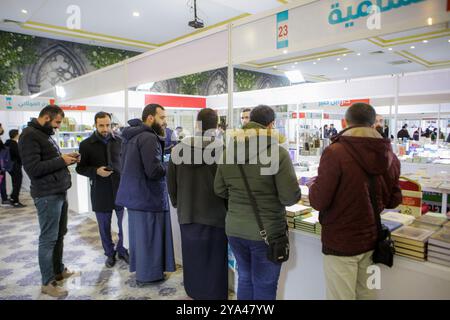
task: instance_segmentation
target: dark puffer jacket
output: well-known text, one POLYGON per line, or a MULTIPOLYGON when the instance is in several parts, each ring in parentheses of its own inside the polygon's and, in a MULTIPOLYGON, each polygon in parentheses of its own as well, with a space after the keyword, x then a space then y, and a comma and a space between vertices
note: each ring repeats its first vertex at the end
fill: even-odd
POLYGON ((52 128, 47 128, 40 125, 35 118, 28 123, 28 127, 23 130, 19 140, 19 150, 22 160, 23 166, 31 181, 31 195, 33 198, 65 193, 71 186, 71 178, 70 173, 60 152, 59 148, 56 143, 51 137, 54 133, 52 128))
POLYGON ((377 229, 369 193, 369 174, 376 177, 376 194, 378 214, 386 208, 396 208, 401 202, 402 198, 399 186, 400 163, 392 150, 389 138, 384 140, 377 131, 371 128, 352 128, 339 134, 333 141, 332 145, 326 148, 321 158, 317 177, 314 183, 310 186, 309 197, 311 205, 320 212, 319 218, 322 226, 322 250, 324 254, 331 254, 341 256, 354 256, 374 249, 377 238, 377 229))
POLYGON ((144 124, 138 119, 133 119, 128 122, 131 126, 124 129, 122 135, 122 154, 121 161, 122 165, 121 174, 121 179, 116 200, 116 204, 127 208, 133 210, 148 212, 158 212, 169 210, 167 189, 165 180, 166 170, 163 164, 164 139, 158 136, 152 128, 144 124))

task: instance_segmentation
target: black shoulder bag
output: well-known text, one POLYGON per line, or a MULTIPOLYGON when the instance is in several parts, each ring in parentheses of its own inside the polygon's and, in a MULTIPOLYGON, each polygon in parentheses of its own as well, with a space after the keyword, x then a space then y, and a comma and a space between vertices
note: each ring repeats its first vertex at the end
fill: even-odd
POLYGON ((375 177, 369 174, 369 192, 372 206, 377 226, 378 236, 376 246, 373 253, 372 259, 374 263, 379 263, 384 264, 389 267, 392 267, 394 258, 395 250, 394 243, 391 237, 391 233, 389 229, 385 226, 381 224, 381 220, 380 215, 378 212, 377 203, 375 197, 376 193, 375 184, 375 177))
POLYGON ((273 262, 277 263, 281 263, 287 261, 289 257, 289 244, 288 229, 286 225, 286 232, 278 237, 268 237, 260 216, 256 201, 252 193, 251 192, 249 184, 242 165, 240 163, 238 166, 240 170, 251 204, 253 210, 260 230, 260 234, 262 238, 268 246, 267 259, 273 262))

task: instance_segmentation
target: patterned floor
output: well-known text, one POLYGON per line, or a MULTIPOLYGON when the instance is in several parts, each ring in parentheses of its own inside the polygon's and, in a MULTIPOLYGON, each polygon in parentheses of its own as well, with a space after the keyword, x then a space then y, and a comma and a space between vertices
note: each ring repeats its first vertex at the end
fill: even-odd
MULTIPOLYGON (((84 215, 69 212, 69 220, 68 233, 65 238, 64 262, 68 268, 81 272, 79 276, 69 279, 63 286, 69 290, 69 294, 65 299, 73 300, 108 299, 140 300, 157 299, 188 299, 182 284, 182 270, 179 265, 176 272, 168 274, 169 278, 164 282, 147 288, 137 288, 135 282, 135 276, 128 271, 128 266, 121 260, 111 269, 106 268, 104 264, 105 259, 101 245, 96 222, 84 215)), ((0 208, 0 300, 11 299, 32 299, 45 300, 54 298, 41 294, 40 290, 41 280, 37 257, 37 250, 39 230, 35 208, 31 199, 28 195, 24 195, 21 200, 28 205, 25 209, 0 208)))

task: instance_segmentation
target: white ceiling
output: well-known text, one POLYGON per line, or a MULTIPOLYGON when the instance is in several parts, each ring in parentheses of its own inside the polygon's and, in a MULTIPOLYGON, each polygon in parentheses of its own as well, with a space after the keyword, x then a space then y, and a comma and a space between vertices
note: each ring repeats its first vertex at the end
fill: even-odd
POLYGON ((284 74, 284 71, 299 69, 305 76, 306 80, 314 82, 319 81, 336 80, 381 75, 402 73, 427 70, 439 68, 448 68, 450 64, 450 30, 448 24, 442 24, 379 37, 383 40, 392 42, 383 42, 375 38, 345 43, 339 46, 327 47, 305 52, 290 52, 274 57, 257 61, 251 61, 238 67, 246 69, 275 74, 284 74), (396 64, 402 62, 406 63, 396 64))
MULTIPOLYGON (((193 0, 0 0, 0 30, 20 32, 40 36, 72 41, 102 45, 140 51, 144 51, 153 45, 157 46, 180 37, 185 36, 196 30, 188 26, 188 21, 193 20, 193 0), (80 8, 81 16, 81 28, 76 37, 67 35, 67 21, 70 15, 66 12, 69 5, 76 5, 80 8), (133 42, 124 44, 116 39, 117 37, 126 39, 133 42), (5 23, 4 19, 17 21, 23 24, 5 23), (105 38, 100 39, 90 33, 99 34, 105 38), (42 24, 51 25, 45 27, 47 31, 42 31, 42 24), (140 47, 134 45, 139 45, 138 41, 147 43, 140 47), (139 12, 139 17, 134 17, 133 12, 139 12), (26 9, 26 13, 21 12, 26 9)), ((198 17, 204 21, 206 28, 227 20, 276 8, 289 1, 283 0, 197 0, 198 17)))

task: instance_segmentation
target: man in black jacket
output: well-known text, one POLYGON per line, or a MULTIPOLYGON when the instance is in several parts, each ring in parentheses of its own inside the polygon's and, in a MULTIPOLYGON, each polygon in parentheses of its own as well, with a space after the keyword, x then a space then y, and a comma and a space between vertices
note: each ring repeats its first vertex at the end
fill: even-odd
POLYGON ((75 274, 67 270, 62 262, 63 254, 63 242, 67 229, 67 213, 68 209, 67 198, 67 191, 71 186, 71 177, 67 167, 78 162, 79 157, 78 153, 61 154, 58 145, 51 137, 54 133, 54 129, 58 129, 61 125, 64 115, 63 109, 55 105, 49 105, 40 111, 39 118, 30 120, 27 128, 23 130, 19 140, 19 150, 25 170, 31 181, 31 192, 37 211, 40 228, 39 245, 39 264, 42 277, 42 283, 41 292, 56 297, 61 297, 67 295, 67 291, 57 286, 56 281, 61 281, 75 274))
POLYGON ((11 195, 11 205, 16 208, 22 208, 26 206, 19 202, 19 195, 22 183, 23 176, 22 175, 22 161, 19 152, 18 144, 19 136, 19 132, 17 129, 9 130, 10 139, 6 141, 5 146, 9 147, 10 154, 12 163, 13 163, 13 167, 10 173, 11 176, 13 189, 11 195))
POLYGON ((120 169, 121 139, 113 134, 111 128, 111 118, 110 114, 104 112, 100 112, 95 115, 95 125, 96 131, 88 138, 80 144, 80 149, 81 159, 75 170, 79 173, 89 178, 91 183, 91 197, 92 207, 96 215, 97 219, 104 252, 107 257, 105 264, 108 268, 114 267, 116 261, 115 257, 117 252, 119 258, 128 263, 129 259, 128 251, 123 246, 123 239, 122 224, 124 208, 115 205, 115 201, 117 192, 120 182, 120 169), (119 236, 119 240, 115 250, 111 234, 112 210, 115 210, 118 222, 119 236))

